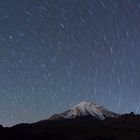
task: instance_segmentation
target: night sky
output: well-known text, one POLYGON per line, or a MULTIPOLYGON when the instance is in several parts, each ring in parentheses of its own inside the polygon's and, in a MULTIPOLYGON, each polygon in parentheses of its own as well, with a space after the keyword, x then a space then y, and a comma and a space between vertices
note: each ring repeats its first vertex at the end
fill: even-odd
POLYGON ((131 112, 140 113, 140 0, 0 0, 0 124, 10 126, 22 122, 34 122, 39 120, 48 118, 51 114, 62 112, 82 101, 92 101, 109 109, 115 112, 122 113, 131 112))

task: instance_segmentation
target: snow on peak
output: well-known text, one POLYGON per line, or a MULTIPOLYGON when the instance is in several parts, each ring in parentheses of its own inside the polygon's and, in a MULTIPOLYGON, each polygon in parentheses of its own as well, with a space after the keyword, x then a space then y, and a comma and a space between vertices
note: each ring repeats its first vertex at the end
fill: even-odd
POLYGON ((105 119, 104 115, 101 109, 102 108, 104 107, 101 107, 94 103, 87 102, 83 101, 85 102, 82 102, 75 106, 72 110, 73 115, 75 116, 79 116, 90 115, 96 117, 100 119, 105 119))
POLYGON ((97 105, 95 103, 85 102, 87 101, 83 101, 81 102, 74 107, 83 107, 90 106, 90 104, 94 104, 97 105))
POLYGON ((84 101, 82 102, 81 102, 75 106, 74 107, 73 109, 77 107, 80 108, 85 108, 98 107, 98 105, 92 102, 92 103, 84 101))
POLYGON ((92 116, 101 120, 103 120, 108 117, 118 117, 119 114, 114 113, 108 110, 101 106, 99 106, 96 104, 92 102, 86 102, 84 101, 80 103, 73 107, 73 108, 66 111, 60 114, 53 115, 53 116, 49 118, 51 119, 61 119, 59 118, 63 119, 61 118, 65 119, 74 118, 82 116, 92 116))

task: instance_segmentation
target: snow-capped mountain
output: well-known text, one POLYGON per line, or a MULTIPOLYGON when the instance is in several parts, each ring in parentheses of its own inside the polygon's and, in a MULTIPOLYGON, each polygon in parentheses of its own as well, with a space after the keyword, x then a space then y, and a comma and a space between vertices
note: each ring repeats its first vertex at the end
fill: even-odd
POLYGON ((49 119, 53 119, 51 120, 58 119, 67 119, 74 118, 82 116, 92 116, 101 120, 104 120, 105 118, 112 117, 118 117, 119 115, 119 114, 112 112, 108 110, 101 106, 96 105, 98 104, 87 102, 82 102, 80 103, 72 108, 73 109, 70 109, 62 113, 58 114, 56 114, 50 117, 49 119))

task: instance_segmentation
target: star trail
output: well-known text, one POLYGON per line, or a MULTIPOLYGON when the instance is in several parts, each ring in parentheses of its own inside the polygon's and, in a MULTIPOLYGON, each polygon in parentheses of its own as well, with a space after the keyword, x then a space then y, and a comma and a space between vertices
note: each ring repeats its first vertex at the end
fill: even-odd
POLYGON ((0 0, 0 124, 7 126, 10 126, 22 122, 32 122, 47 118, 52 114, 61 112, 82 101, 92 101, 109 109, 115 112, 122 113, 131 112, 140 113, 140 27, 140 0, 0 0))

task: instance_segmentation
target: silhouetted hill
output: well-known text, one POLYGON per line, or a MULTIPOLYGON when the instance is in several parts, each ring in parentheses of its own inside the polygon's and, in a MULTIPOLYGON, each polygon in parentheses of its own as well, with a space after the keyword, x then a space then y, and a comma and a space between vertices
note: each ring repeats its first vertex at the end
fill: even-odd
POLYGON ((117 118, 108 118, 104 120, 100 120, 91 116, 86 116, 75 118, 69 119, 51 120, 47 120, 41 121, 31 124, 19 124, 14 126, 10 128, 6 128, 0 127, 0 139, 3 140, 60 140, 111 140, 140 140, 140 117, 139 115, 135 115, 131 113, 132 114, 126 114, 121 116, 117 118))

